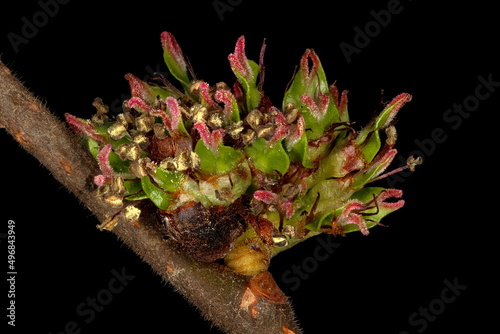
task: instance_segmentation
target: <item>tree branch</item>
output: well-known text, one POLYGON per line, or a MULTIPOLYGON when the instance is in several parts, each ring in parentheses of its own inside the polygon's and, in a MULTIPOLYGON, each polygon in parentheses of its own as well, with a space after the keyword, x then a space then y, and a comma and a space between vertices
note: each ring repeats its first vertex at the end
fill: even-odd
MULTIPOLYGON (((288 334, 301 333, 295 320, 294 313, 289 303, 273 301, 252 289, 252 281, 229 270, 222 266, 197 262, 189 258, 176 249, 174 244, 164 239, 160 233, 153 227, 156 214, 149 212, 134 223, 120 223, 111 231, 154 269, 159 275, 198 308, 205 318, 228 333, 283 333, 288 334)), ((96 197, 92 181, 93 177, 100 173, 97 164, 75 135, 60 121, 31 93, 21 83, 0 60, 0 126, 6 129, 18 143, 43 164, 56 179, 67 188, 104 224, 118 211, 96 197)))

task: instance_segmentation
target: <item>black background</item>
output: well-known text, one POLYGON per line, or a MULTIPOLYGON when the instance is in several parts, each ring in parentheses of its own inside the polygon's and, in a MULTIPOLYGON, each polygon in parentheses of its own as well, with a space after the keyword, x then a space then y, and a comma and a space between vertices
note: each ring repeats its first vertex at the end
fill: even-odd
MULTIPOLYGON (((498 22, 493 5, 457 2, 447 5, 421 1, 400 1, 400 12, 348 61, 339 46, 342 42, 354 45, 355 27, 362 29, 374 19, 370 12, 385 9, 390 1, 350 2, 231 1, 235 5, 220 18, 212 1, 196 2, 147 1, 109 3, 91 1, 72 1, 59 7, 55 15, 39 26, 37 33, 15 49, 7 36, 22 35, 23 17, 30 21, 43 8, 35 1, 24 1, 22 6, 1 10, 0 57, 58 117, 67 112, 87 118, 95 111, 90 104, 97 95, 110 105, 129 93, 124 75, 130 72, 144 79, 153 71, 166 72, 159 38, 162 31, 173 32, 199 77, 213 84, 220 81, 234 82, 227 58, 240 34, 246 36, 248 58, 257 60, 263 38, 267 40, 265 89, 277 106, 305 48, 312 48, 318 53, 330 82, 336 81, 340 88, 349 90, 350 117, 361 127, 380 103, 406 91, 413 95, 413 101, 404 107, 398 117, 398 151, 405 157, 418 148, 417 142, 428 143, 423 166, 395 186, 404 190, 405 207, 384 219, 389 228, 375 227, 367 238, 356 233, 336 240, 340 245, 295 291, 283 279, 283 274, 312 255, 319 242, 312 239, 273 260, 271 270, 277 282, 290 297, 305 333, 418 333, 451 333, 468 327, 479 334, 492 326, 497 307, 497 276, 492 269, 498 265, 495 234, 498 222, 495 188, 497 182, 496 141, 500 86, 454 130, 443 118, 446 110, 475 94, 479 76, 499 82, 498 22), (409 316, 439 299, 446 279, 468 287, 426 327, 410 325, 409 316), (431 133, 440 127, 447 140, 431 145, 431 133)), ((60 333, 69 321, 77 322, 82 333, 133 332, 177 333, 181 332, 220 333, 111 234, 96 230, 97 220, 44 169, 1 130, 2 233, 6 232, 8 219, 16 221, 16 333, 28 328, 37 333, 60 333), (122 271, 135 277, 88 325, 76 311, 78 305, 108 286, 113 270, 122 271)), ((2 257, 6 263, 6 239, 2 238, 2 257)), ((5 289, 0 294, 7 300, 5 289)))

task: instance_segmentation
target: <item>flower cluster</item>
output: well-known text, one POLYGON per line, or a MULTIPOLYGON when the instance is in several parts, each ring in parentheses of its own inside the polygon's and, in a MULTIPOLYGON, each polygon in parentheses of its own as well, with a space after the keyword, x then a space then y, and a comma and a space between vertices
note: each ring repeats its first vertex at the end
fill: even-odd
MULTIPOLYGON (((246 57, 244 36, 238 39, 234 52, 228 56, 230 66, 236 77, 234 84, 219 83, 212 85, 195 77, 174 36, 167 31, 160 35, 165 62, 172 76, 179 82, 180 88, 160 76, 155 84, 145 83, 130 73, 125 76, 129 83, 132 97, 124 102, 122 113, 113 116, 99 98, 94 103, 98 111, 89 121, 66 114, 67 122, 74 131, 83 136, 101 171, 94 179, 99 194, 107 203, 123 209, 128 220, 137 219, 141 211, 129 209, 140 201, 150 201, 155 205, 163 223, 166 237, 173 238, 189 254, 202 261, 212 261, 223 258, 227 266, 242 274, 254 275, 266 270, 272 256, 311 236, 321 233, 344 234, 355 230, 365 234, 386 215, 402 207, 401 190, 367 186, 371 182, 381 178, 395 156, 396 133, 393 121, 400 108, 412 98, 405 92, 384 105, 380 113, 359 131, 354 128, 347 111, 348 96, 346 91, 340 92, 335 85, 329 85, 319 58, 313 50, 308 49, 301 58, 299 67, 280 105, 274 105, 262 90, 262 54, 258 64, 246 57)), ((124 217, 118 216, 105 228, 111 228, 124 217)), ((411 169, 418 161, 410 160, 408 165, 411 169)))

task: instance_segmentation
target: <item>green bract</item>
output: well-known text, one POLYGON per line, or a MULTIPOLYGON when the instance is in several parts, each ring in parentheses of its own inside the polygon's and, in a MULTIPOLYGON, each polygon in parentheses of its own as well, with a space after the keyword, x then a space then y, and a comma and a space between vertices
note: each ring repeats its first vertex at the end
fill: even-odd
MULTIPOLYGON (((156 83, 146 83, 131 74, 125 75, 131 86, 132 97, 124 103, 123 112, 115 116, 109 114, 105 105, 96 100, 97 113, 89 121, 66 114, 67 121, 76 132, 86 138, 89 150, 96 159, 102 172, 93 179, 103 199, 114 204, 132 205, 149 200, 164 215, 172 228, 171 220, 178 216, 190 221, 189 212, 193 215, 194 230, 210 227, 210 231, 220 228, 221 232, 215 234, 228 239, 204 242, 202 248, 217 244, 225 247, 210 254, 225 258, 226 266, 246 275, 253 275, 267 269, 271 257, 305 239, 320 233, 343 234, 357 230, 366 235, 385 216, 403 206, 401 190, 374 187, 369 183, 384 177, 384 172, 396 155, 396 135, 393 120, 400 108, 412 98, 405 92, 384 105, 381 112, 364 128, 354 129, 347 111, 347 92, 339 92, 336 86, 329 84, 319 58, 313 50, 307 49, 300 62, 300 66, 283 98, 280 111, 264 94, 261 73, 264 66, 246 58, 244 37, 239 37, 234 51, 228 57, 230 67, 235 76, 234 84, 218 83, 214 86, 195 78, 175 38, 167 31, 161 35, 165 64, 180 88, 162 78, 156 83), (209 217, 214 221, 209 223, 199 217, 209 217)), ((166 232, 182 244, 181 235, 189 239, 184 230, 166 232)), ((197 255, 200 260, 214 257, 197 255)))
POLYGON ((217 153, 212 152, 201 140, 197 142, 195 149, 195 153, 199 156, 201 162, 200 165, 200 169, 204 172, 210 174, 221 174, 229 172, 234 169, 240 160, 244 158, 243 154, 239 151, 231 147, 218 144, 217 153))
POLYGON ((251 163, 259 170, 265 173, 273 173, 275 170, 282 174, 286 173, 290 164, 290 160, 288 155, 285 151, 280 143, 278 143, 273 146, 268 145, 268 144, 264 138, 259 138, 250 145, 245 147, 245 150, 251 163))

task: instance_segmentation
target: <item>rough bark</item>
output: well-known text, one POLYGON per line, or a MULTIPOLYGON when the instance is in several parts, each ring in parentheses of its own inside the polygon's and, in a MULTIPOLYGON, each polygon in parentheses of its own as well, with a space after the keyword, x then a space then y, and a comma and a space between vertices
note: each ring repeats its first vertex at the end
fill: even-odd
MULTIPOLYGON (((288 302, 278 303, 267 298, 250 288, 252 284, 248 278, 238 275, 222 266, 196 262, 177 250, 174 244, 164 239, 157 230, 151 227, 156 216, 150 213, 134 223, 120 223, 111 231, 155 270, 161 277, 199 309, 205 318, 226 332, 242 334, 247 333, 301 333, 295 320, 294 312, 288 302)), ((44 165, 53 176, 79 199, 97 218, 101 223, 105 223, 117 210, 96 197, 92 182, 93 176, 99 173, 97 164, 73 133, 38 100, 12 73, 0 60, 0 127, 5 128, 17 142, 44 165)))

